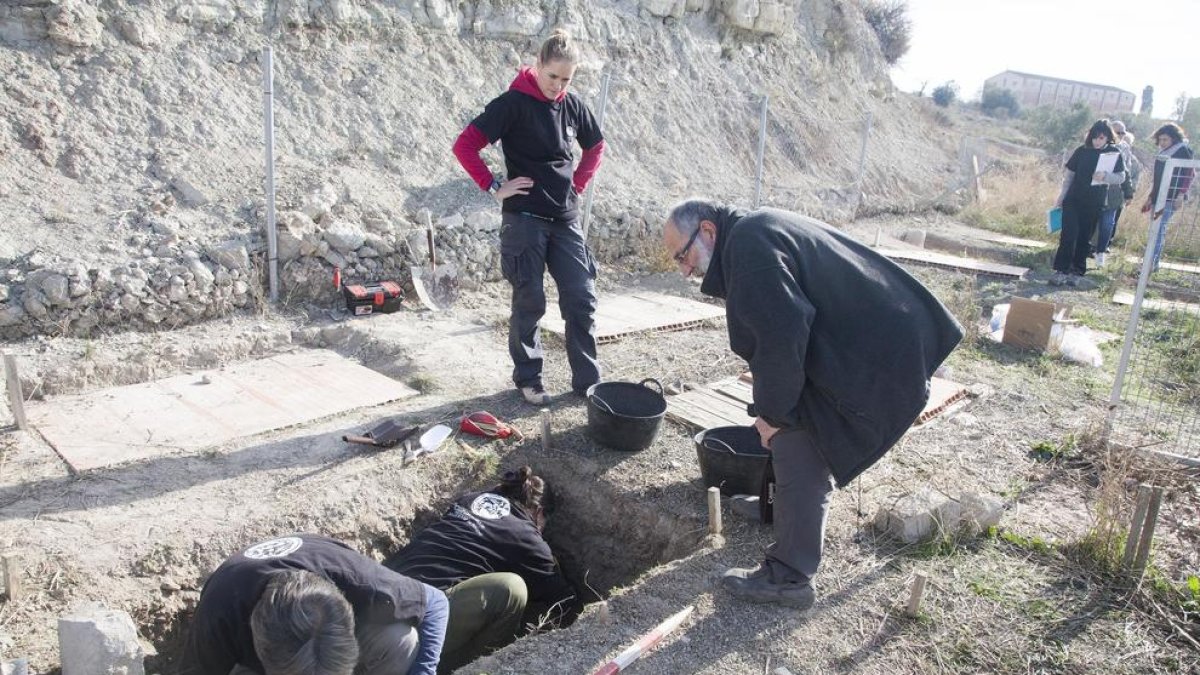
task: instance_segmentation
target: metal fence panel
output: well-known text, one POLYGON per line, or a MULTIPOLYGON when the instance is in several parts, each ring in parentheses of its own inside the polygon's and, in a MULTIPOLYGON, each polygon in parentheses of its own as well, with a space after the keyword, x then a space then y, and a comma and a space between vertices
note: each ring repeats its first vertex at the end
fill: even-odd
POLYGON ((1200 164, 1197 160, 1172 160, 1165 163, 1154 209, 1155 215, 1146 242, 1137 289, 1133 295, 1131 315, 1111 397, 1112 406, 1109 418, 1109 439, 1117 444, 1154 450, 1200 460, 1200 201, 1192 183, 1200 164))

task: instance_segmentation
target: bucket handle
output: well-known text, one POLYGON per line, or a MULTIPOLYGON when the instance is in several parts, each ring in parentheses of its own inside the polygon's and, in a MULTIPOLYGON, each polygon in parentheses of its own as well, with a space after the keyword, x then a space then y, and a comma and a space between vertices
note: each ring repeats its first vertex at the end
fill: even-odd
POLYGON ((610 414, 615 416, 616 414, 609 404, 608 404, 602 399, 593 392, 588 399, 600 406, 610 414))
POLYGON ((656 379, 652 378, 647 378, 638 383, 639 385, 648 388, 647 383, 653 383, 657 387, 657 391, 660 396, 665 396, 665 391, 663 387, 660 382, 656 379))
POLYGON ((706 436, 702 442, 703 446, 709 449, 717 449, 709 446, 709 442, 718 443, 723 446, 730 454, 737 455, 739 454, 731 445, 726 442, 716 438, 709 438, 706 436))

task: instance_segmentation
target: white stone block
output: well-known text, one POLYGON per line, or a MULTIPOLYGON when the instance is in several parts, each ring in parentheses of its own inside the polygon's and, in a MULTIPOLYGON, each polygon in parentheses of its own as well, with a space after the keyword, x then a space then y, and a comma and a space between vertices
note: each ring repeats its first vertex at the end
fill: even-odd
POLYGON ((907 543, 914 543, 929 539, 945 532, 951 532, 957 529, 961 511, 958 503, 946 496, 929 488, 923 488, 897 500, 894 505, 881 507, 874 520, 874 524, 877 529, 887 532, 907 543))
POLYGON ((144 675, 144 651, 139 641, 133 620, 126 612, 108 609, 98 604, 89 603, 79 608, 71 615, 59 619, 58 627, 62 675, 144 675))
POLYGON ((998 525, 1002 516, 1004 505, 1003 501, 995 496, 968 492, 960 495, 959 502, 961 512, 960 529, 973 534, 976 534, 998 525))

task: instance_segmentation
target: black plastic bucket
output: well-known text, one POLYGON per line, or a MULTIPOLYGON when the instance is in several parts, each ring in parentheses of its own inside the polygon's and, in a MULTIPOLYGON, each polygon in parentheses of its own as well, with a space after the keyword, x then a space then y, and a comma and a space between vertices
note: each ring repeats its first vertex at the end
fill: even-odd
POLYGON ((614 449, 631 452, 639 451, 649 446, 657 435, 667 407, 662 387, 657 380, 648 378, 639 383, 623 382, 603 382, 593 385, 587 390, 589 435, 600 444, 614 449), (658 390, 650 388, 647 383, 652 383, 658 390))
POLYGON ((759 432, 752 426, 728 426, 712 428, 699 433, 694 438, 702 477, 705 487, 718 487, 724 495, 744 494, 759 495, 761 490, 763 475, 769 456, 768 450, 762 447, 759 432))

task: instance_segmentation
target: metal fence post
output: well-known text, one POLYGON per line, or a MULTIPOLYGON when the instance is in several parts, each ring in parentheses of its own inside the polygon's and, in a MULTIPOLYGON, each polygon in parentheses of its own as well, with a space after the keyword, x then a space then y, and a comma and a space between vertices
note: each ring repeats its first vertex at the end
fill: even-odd
POLYGON ((266 231, 268 247, 268 263, 269 297, 271 303, 278 302, 278 272, 277 268, 278 258, 275 201, 273 112, 273 52, 271 46, 265 46, 262 53, 263 73, 263 111, 265 150, 265 192, 266 214, 266 231))
MULTIPOLYGON (((591 212, 596 189, 598 174, 597 172, 588 188, 581 228, 583 239, 587 240, 591 212)), ((611 79, 611 72, 605 74, 602 80, 597 116, 597 123, 603 133, 604 121, 611 79)))
POLYGON ((769 95, 764 94, 761 101, 759 142, 755 185, 754 206, 756 208, 760 207, 763 188, 763 183, 764 161, 767 130, 767 123, 769 100, 769 95))
POLYGON ((857 172, 856 172, 854 201, 856 212, 861 204, 862 198, 862 185, 864 180, 865 174, 867 154, 869 143, 869 138, 873 122, 873 114, 868 112, 866 118, 860 146, 860 153, 857 172))

